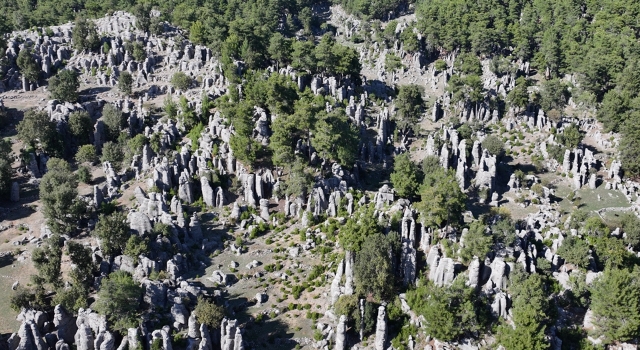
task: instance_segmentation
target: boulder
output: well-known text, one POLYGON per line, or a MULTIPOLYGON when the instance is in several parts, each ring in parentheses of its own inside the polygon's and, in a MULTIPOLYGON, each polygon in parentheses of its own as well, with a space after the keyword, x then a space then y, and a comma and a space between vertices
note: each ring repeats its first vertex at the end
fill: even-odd
POLYGON ((152 226, 148 216, 146 214, 132 210, 128 213, 127 218, 128 223, 129 221, 130 229, 138 234, 138 235, 143 236, 144 234, 152 231, 152 226))

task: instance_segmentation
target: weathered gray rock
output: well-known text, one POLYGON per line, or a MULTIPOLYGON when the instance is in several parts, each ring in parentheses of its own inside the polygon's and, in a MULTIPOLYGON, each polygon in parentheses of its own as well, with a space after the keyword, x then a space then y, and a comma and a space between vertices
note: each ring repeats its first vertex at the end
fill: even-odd
POLYGON ((231 212, 229 216, 232 219, 238 220, 240 216, 240 209, 239 205, 235 202, 234 201, 233 206, 231 212))
POLYGON ((339 350, 345 350, 346 344, 345 338, 346 328, 346 317, 345 315, 341 315, 338 322, 337 327, 336 325, 335 345, 334 349, 339 350))
POLYGON ((451 285, 455 276, 455 262, 450 258, 441 258, 437 266, 435 278, 434 283, 439 286, 451 285))
POLYGON ((114 335, 110 332, 109 331, 105 331, 98 334, 95 341, 94 342, 94 349, 97 350, 115 350, 115 339, 114 335))
POLYGON ((226 201, 224 191, 221 186, 216 188, 215 197, 215 207, 220 208, 222 208, 226 203, 226 201))
POLYGON ((227 274, 219 270, 217 270, 212 273, 212 276, 208 279, 211 281, 215 283, 217 283, 221 285, 230 285, 233 281, 233 275, 227 274))
POLYGON ((494 316, 498 317, 502 317, 503 319, 507 319, 508 313, 508 300, 507 296, 504 292, 500 292, 495 295, 494 300, 491 306, 494 316))
POLYGON ((493 288, 504 288, 504 285, 506 278, 508 270, 508 266, 507 265, 502 258, 498 257, 491 263, 491 275, 490 279, 493 284, 493 288))
POLYGON ((200 332, 199 325, 196 318, 195 313, 191 313, 188 320, 188 332, 187 334, 189 338, 200 338, 201 334, 200 332))
POLYGON ((133 275, 135 272, 135 265, 133 260, 134 259, 130 257, 125 255, 121 255, 114 258, 114 261, 111 268, 111 272, 119 271, 120 270, 125 271, 133 275))
POLYGON ((149 277, 154 271, 159 271, 159 265, 157 262, 150 259, 142 255, 137 258, 139 262, 135 269, 135 272, 133 276, 136 281, 141 281, 145 278, 149 277))
POLYGON ((137 328, 129 328, 127 331, 127 336, 126 338, 130 348, 135 349, 138 347, 139 341, 139 329, 137 328))
POLYGON ((255 174, 246 174, 246 177, 244 185, 244 194, 245 200, 249 206, 254 207, 256 206, 255 183, 255 174))
POLYGON ((7 342, 8 348, 10 350, 16 350, 18 347, 20 343, 20 338, 18 333, 14 333, 8 338, 7 342))
POLYGON ((70 350, 69 345, 65 342, 62 340, 58 340, 55 345, 55 350, 70 350))
MULTIPOLYGON (((23 322, 17 334, 17 339, 19 339, 16 349, 21 350, 46 350, 47 348, 45 342, 41 339, 37 324, 32 320, 27 321, 23 322)), ((9 344, 16 344, 16 338, 10 339, 9 344)))
POLYGON ((181 329, 185 327, 188 323, 189 313, 185 306, 181 302, 180 298, 175 298, 181 303, 174 303, 171 309, 171 314, 174 321, 174 328, 181 329))
POLYGON ((127 218, 131 230, 135 232, 140 236, 143 236, 144 234, 152 231, 152 226, 148 216, 146 214, 136 211, 132 210, 128 213, 127 218))
POLYGON ((352 295, 354 291, 353 280, 354 280, 353 275, 354 254, 350 251, 345 251, 345 280, 344 291, 345 295, 352 295))
POLYGON ((99 185, 94 185, 93 190, 94 188, 94 204, 96 208, 100 208, 100 207, 104 200, 104 193, 102 187, 98 186, 99 185))
POLYGON ((59 339, 63 340, 66 344, 72 344, 76 333, 78 328, 76 324, 76 319, 69 313, 60 305, 56 305, 54 309, 54 314, 53 323, 57 330, 57 334, 59 339))
POLYGON ((161 281, 154 281, 146 279, 142 281, 142 285, 144 289, 143 301, 149 306, 154 307, 164 308, 167 302, 167 286, 161 281))
POLYGON ((267 221, 270 219, 269 208, 269 201, 270 200, 262 198, 264 199, 260 199, 259 204, 260 202, 260 217, 267 221))
POLYGON ((221 350, 239 350, 244 349, 244 345, 242 337, 240 330, 237 326, 237 320, 227 320, 226 318, 222 320, 221 329, 221 350))
POLYGON ((202 176, 200 177, 202 193, 203 200, 206 205, 210 207, 215 207, 214 194, 213 188, 211 186, 207 177, 208 176, 202 176))
POLYGON ((340 296, 341 294, 341 290, 340 285, 344 271, 344 260, 341 260, 338 266, 336 274, 332 282, 330 289, 330 299, 331 305, 335 304, 340 296))
POLYGON ((477 286, 479 282, 480 268, 480 262, 478 258, 479 257, 474 256, 473 259, 470 264, 468 269, 469 273, 469 277, 467 285, 473 287, 477 286))
POLYGON ((201 242, 203 238, 202 228, 201 225, 198 215, 194 212, 190 220, 189 227, 189 234, 191 239, 195 242, 201 242))
POLYGON ((74 338, 77 350, 94 350, 94 336, 92 330, 85 324, 80 324, 74 338))
POLYGON ((255 297, 256 301, 258 306, 264 303, 268 300, 268 297, 266 293, 257 293, 255 297))
POLYGON ((189 174, 185 169, 180 175, 179 180, 178 197, 183 201, 189 204, 193 203, 194 197, 189 174))
POLYGON ((387 335, 386 314, 386 310, 385 306, 380 306, 378 309, 378 313, 376 326, 375 347, 376 350, 386 350, 387 335))

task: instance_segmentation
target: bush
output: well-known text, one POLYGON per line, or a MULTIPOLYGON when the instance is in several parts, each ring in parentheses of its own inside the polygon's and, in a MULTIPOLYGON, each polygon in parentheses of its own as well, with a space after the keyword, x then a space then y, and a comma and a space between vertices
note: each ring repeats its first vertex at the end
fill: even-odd
POLYGON ((77 176, 80 181, 86 184, 89 184, 92 180, 92 175, 88 167, 84 166, 80 166, 82 167, 79 167, 76 173, 77 176))
POLYGON ((148 239, 144 239, 137 235, 133 234, 128 238, 123 254, 124 254, 134 259, 134 263, 137 264, 139 256, 148 254, 149 250, 149 244, 148 239))
POLYGON ((609 343, 614 341, 625 342, 638 337, 640 328, 640 269, 636 266, 633 270, 607 268, 601 277, 594 281, 591 288, 592 298, 591 308, 594 316, 595 331, 597 336, 605 335, 605 343, 609 343))
POLYGON ((108 142, 103 145, 101 161, 106 163, 106 161, 110 162, 115 171, 120 171, 122 164, 123 159, 124 161, 124 153, 121 146, 117 143, 112 142, 108 142))
POLYGON ((70 114, 68 123, 69 129, 74 138, 75 138, 78 145, 83 145, 89 143, 90 135, 93 131, 93 125, 90 115, 85 111, 77 111, 70 114))
POLYGON ((478 257, 480 261, 483 261, 486 256, 491 250, 493 239, 491 235, 487 234, 485 226, 477 221, 473 222, 467 233, 464 237, 464 246, 460 251, 460 256, 463 262, 467 263, 471 261, 474 256, 478 257))
POLYGON ((173 119, 177 116, 178 110, 177 104, 175 103, 171 97, 172 96, 167 96, 164 101, 163 109, 168 117, 173 119))
POLYGON ((573 264, 581 268, 587 268, 589 265, 590 259, 590 253, 589 255, 590 248, 588 243, 581 239, 577 237, 572 236, 568 236, 562 243, 562 245, 558 249, 557 254, 568 262, 573 264))
POLYGON ((390 73, 393 71, 397 70, 404 67, 402 63, 402 59, 394 54, 390 53, 385 55, 385 71, 389 72, 390 73))
POLYGON ((118 78, 118 89, 123 93, 126 95, 131 95, 132 91, 133 79, 132 75, 128 72, 126 71, 122 71, 124 72, 121 72, 118 78))
POLYGON ((504 151, 504 144, 502 140, 497 136, 493 135, 488 135, 482 142, 482 147, 487 150, 490 154, 500 157, 504 151))
POLYGON ((78 285, 74 285, 66 288, 59 288, 56 292, 55 296, 53 297, 52 304, 56 305, 60 304, 67 311, 73 314, 80 308, 86 308, 88 305, 88 294, 86 289, 78 285))
POLYGON ((29 81, 33 82, 37 82, 41 71, 40 67, 36 62, 33 56, 31 49, 27 48, 20 50, 16 63, 18 66, 22 75, 29 81))
POLYGON ((75 160, 79 163, 85 163, 94 164, 98 159, 95 147, 92 145, 88 144, 80 147, 77 152, 75 156, 75 160))
POLYGON ((390 178, 394 188, 400 197, 411 198, 417 193, 420 182, 418 173, 419 169, 417 165, 412 162, 408 153, 405 153, 396 157, 394 165, 394 171, 391 173, 390 178))
POLYGON ((80 86, 78 75, 76 72, 68 69, 63 69, 54 76, 49 79, 48 91, 50 92, 52 99, 73 103, 78 102, 78 90, 80 86))
POLYGON ((60 138, 56 128, 56 124, 52 122, 46 112, 42 111, 37 111, 32 109, 25 112, 23 120, 17 125, 18 139, 34 148, 40 147, 50 155, 57 156, 61 156, 63 152, 64 146, 61 138, 60 138))
POLYGON ((40 199, 43 205, 43 212, 49 226, 54 233, 65 234, 73 233, 78 224, 79 215, 85 210, 85 203, 81 201, 76 200, 78 194, 77 189, 77 180, 75 175, 71 172, 69 164, 63 160, 55 158, 50 158, 47 164, 48 168, 48 172, 43 176, 39 186, 39 191, 40 199))
POLYGON ((142 43, 138 41, 136 41, 133 45, 132 55, 136 61, 141 62, 143 62, 147 57, 147 55, 144 47, 142 43))
POLYGON ((198 299, 196 307, 194 311, 198 322, 202 324, 206 324, 211 329, 217 329, 220 327, 222 319, 225 317, 225 310, 223 306, 217 305, 211 301, 207 300, 200 296, 198 299))
POLYGON ((122 333, 126 334, 128 328, 135 328, 138 324, 138 311, 142 294, 142 287, 126 272, 120 270, 111 274, 106 278, 102 280, 101 286, 97 296, 97 300, 92 307, 100 313, 106 316, 113 329, 122 333))
POLYGON ((360 251, 356 255, 354 270, 356 290, 363 295, 371 295, 378 300, 390 300, 395 291, 395 280, 396 276, 393 270, 392 262, 394 258, 394 248, 388 237, 376 232, 374 235, 367 237, 360 251))
POLYGON ((75 24, 72 34, 72 39, 74 48, 80 51, 87 50, 91 50, 95 49, 99 46, 100 42, 100 37, 98 36, 96 27, 94 23, 84 18, 77 18, 75 24))
POLYGON ((444 60, 438 59, 440 60, 435 61, 434 65, 436 70, 441 72, 447 69, 448 68, 447 64, 444 60))
POLYGON ((93 232, 92 233, 96 238, 101 240, 101 247, 104 254, 108 256, 115 256, 124 251, 128 242, 130 235, 130 230, 126 215, 121 212, 114 212, 110 214, 101 214, 93 232))
POLYGON ((171 79, 171 85, 175 88, 182 91, 185 91, 189 89, 192 83, 192 79, 184 73, 182 72, 175 72, 171 79))
POLYGON ((563 129, 563 133, 560 135, 558 135, 558 141, 566 147, 572 149, 578 146, 582 140, 583 136, 579 129, 576 125, 572 123, 567 127, 563 129))
POLYGON ((457 339, 467 333, 480 331, 487 320, 485 307, 475 294, 473 288, 465 286, 462 279, 456 279, 452 286, 439 288, 430 281, 421 280, 418 288, 407 292, 407 301, 412 310, 425 318, 427 334, 444 341, 451 341, 457 339))
POLYGON ((106 104, 103 109, 102 114, 102 120, 106 128, 106 137, 108 141, 113 141, 117 140, 124 125, 124 121, 122 113, 118 108, 111 104, 106 104))

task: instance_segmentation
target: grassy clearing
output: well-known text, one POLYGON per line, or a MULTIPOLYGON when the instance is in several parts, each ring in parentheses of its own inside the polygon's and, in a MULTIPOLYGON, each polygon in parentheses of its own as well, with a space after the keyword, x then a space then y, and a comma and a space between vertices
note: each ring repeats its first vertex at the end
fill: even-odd
POLYGON ((20 325, 20 323, 15 319, 18 313, 10 308, 10 299, 13 294, 11 287, 15 281, 19 281, 22 286, 28 286, 30 275, 36 272, 31 263, 26 263, 14 261, 15 268, 11 264, 0 267, 0 316, 0 333, 10 333, 17 332, 20 325))

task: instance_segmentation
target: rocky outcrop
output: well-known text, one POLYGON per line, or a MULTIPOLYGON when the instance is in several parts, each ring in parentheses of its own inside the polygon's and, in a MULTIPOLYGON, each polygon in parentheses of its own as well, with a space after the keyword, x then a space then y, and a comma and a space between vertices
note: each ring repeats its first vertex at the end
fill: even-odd
POLYGON ((200 178, 202 193, 202 197, 205 204, 210 207, 216 207, 216 206, 213 188, 211 186, 207 177, 207 176, 204 175, 200 177, 200 178))
POLYGON ((74 339, 77 350, 94 350, 94 336, 92 331, 90 327, 86 324, 83 323, 78 326, 78 330, 75 335, 74 339))
POLYGON ((144 234, 152 231, 152 226, 148 216, 143 213, 133 210, 128 213, 127 218, 131 230, 137 233, 138 235, 143 236, 144 234))
POLYGON ((344 295, 352 295, 354 292, 354 277, 353 273, 354 273, 353 269, 354 263, 354 255, 352 251, 345 251, 345 276, 344 295))
POLYGON ((376 326, 375 341, 375 350, 386 350, 387 335, 386 312, 385 306, 380 306, 378 309, 378 313, 376 326))
POLYGON ((62 340, 68 344, 72 344, 76 333, 78 328, 76 324, 76 319, 61 306, 62 305, 57 305, 54 309, 54 314, 53 323, 57 330, 57 334, 58 338, 62 340))
POLYGON ((339 319, 338 323, 336 327, 335 340, 335 347, 333 347, 337 350, 345 350, 346 346, 346 317, 345 315, 341 315, 339 319))
POLYGON ((178 197, 184 202, 190 204, 194 202, 194 196, 193 192, 189 173, 185 169, 180 175, 178 183, 179 183, 178 192, 178 197))
POLYGON ((225 318, 222 322, 221 327, 221 350, 244 350, 244 342, 242 336, 241 330, 237 326, 237 320, 229 320, 225 318))

